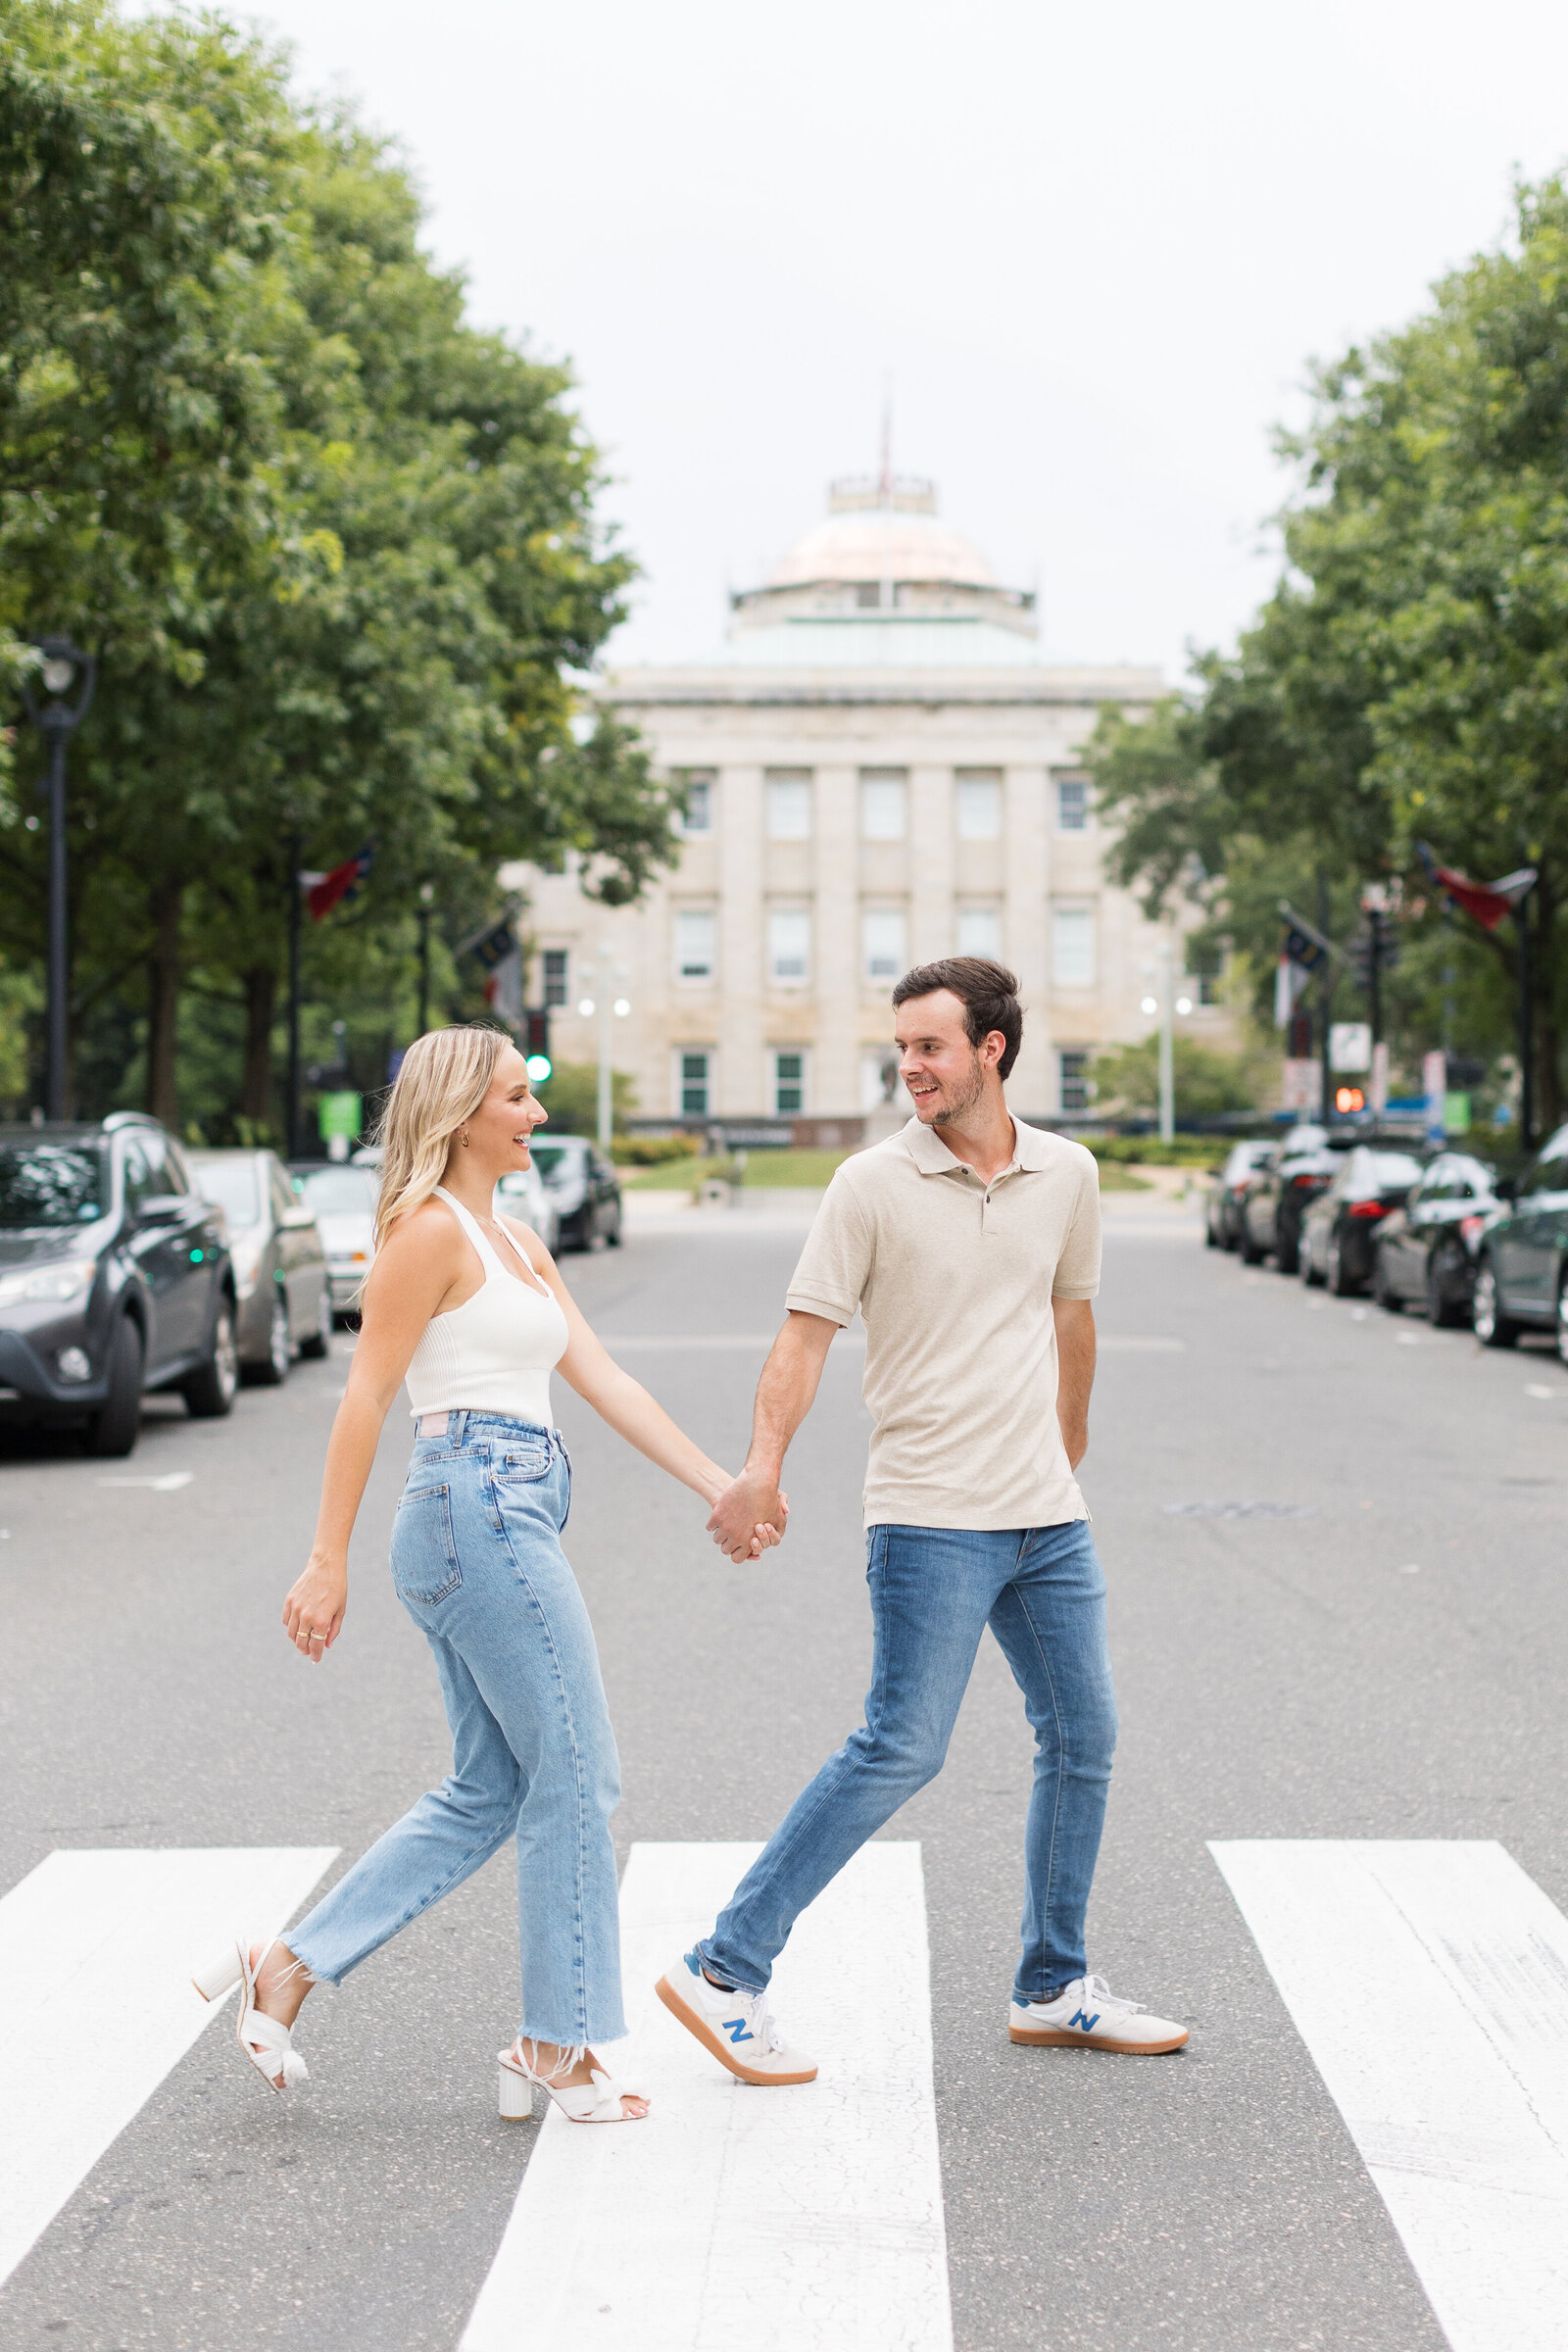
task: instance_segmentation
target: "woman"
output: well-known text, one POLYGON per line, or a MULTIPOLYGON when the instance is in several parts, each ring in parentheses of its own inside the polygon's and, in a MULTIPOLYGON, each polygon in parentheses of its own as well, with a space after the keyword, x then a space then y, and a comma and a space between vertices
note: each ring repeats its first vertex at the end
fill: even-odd
MULTIPOLYGON (((710 1504, 729 1480, 606 1354, 536 1236, 491 1213, 498 1179, 528 1164, 531 1132, 547 1115, 531 1092, 524 1058, 500 1032, 475 1025, 429 1033, 408 1050, 386 1110, 374 1262, 364 1291, 362 1333, 329 1445, 317 1533, 309 1562, 286 1598, 282 1622, 302 1655, 318 1662, 343 1628, 349 1540, 386 1414, 405 1377, 418 1433, 390 1545, 394 1588, 431 1645, 454 1741, 453 1772, 377 1841, 282 1942, 237 1947, 195 1982, 209 2000, 242 1983, 238 2043, 274 2090, 306 2078, 289 2030, 314 1984, 343 1976, 516 1837, 523 1993, 522 2031, 501 2058, 501 2116, 526 2119, 538 2082, 573 2121, 640 2120, 648 2102, 610 2080, 590 2045, 622 2036, 616 1874, 609 1822, 619 1795, 617 1763, 588 1614, 559 1541, 569 1503, 570 1466, 550 1413, 549 1373, 554 1366, 616 1432, 710 1504)), ((753 1538, 752 1557, 779 1538, 768 1528, 753 1538)))

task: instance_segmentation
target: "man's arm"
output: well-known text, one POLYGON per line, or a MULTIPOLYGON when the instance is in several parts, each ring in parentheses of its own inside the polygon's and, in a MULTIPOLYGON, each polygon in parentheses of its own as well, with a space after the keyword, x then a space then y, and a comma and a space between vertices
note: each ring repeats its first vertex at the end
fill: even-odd
POLYGON ((1092 1301, 1054 1297, 1053 1305, 1058 1363, 1057 1420, 1071 1468, 1075 1471, 1087 1451, 1089 1403, 1096 1364, 1096 1333, 1092 1301))
POLYGON ((786 1449, 813 1402, 828 1348, 840 1325, 828 1318, 792 1309, 774 1344, 760 1375, 755 1402, 753 1439, 743 1470, 717 1499, 707 1524, 715 1541, 732 1560, 751 1557, 754 1532, 760 1521, 781 1529, 779 1482, 786 1449), (763 1498, 769 1505, 765 1510, 755 1507, 763 1498))

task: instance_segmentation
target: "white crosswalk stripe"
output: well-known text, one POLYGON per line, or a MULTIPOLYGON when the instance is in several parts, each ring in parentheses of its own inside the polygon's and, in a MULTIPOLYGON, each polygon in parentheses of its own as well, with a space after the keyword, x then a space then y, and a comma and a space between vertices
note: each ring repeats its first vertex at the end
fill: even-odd
POLYGON ((276 1932, 328 1868, 337 1848, 56 1850, 0 1901, 0 2281, 11 2272, 218 2011, 203 2002, 188 1980, 238 1930, 261 1936, 276 1932))
POLYGON ((1243 1840, 1210 1846, 1290 2012, 1373 2178, 1454 2352, 1559 2352, 1568 2338, 1568 1921, 1497 1842, 1243 1840))
POLYGON ((653 1983, 707 1929, 759 1848, 724 1844, 634 1844, 622 1886, 621 1911, 631 2053, 656 2102, 648 2124, 578 2128, 551 2110, 501 2246, 463 2339, 463 2352, 538 2352, 583 2341, 613 2352, 951 2352, 952 2341, 945 2233, 933 2097, 926 1915, 918 1845, 879 1840, 864 1848, 801 1919, 775 1976, 774 2001, 790 2039, 821 2061, 816 2082, 787 2089, 749 2088, 728 2078, 654 1998, 653 1983))

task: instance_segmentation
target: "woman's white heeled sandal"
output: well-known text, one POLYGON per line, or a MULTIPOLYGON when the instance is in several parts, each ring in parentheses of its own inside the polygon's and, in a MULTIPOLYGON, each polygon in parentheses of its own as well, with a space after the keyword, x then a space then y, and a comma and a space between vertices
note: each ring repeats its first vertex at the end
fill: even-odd
POLYGON ((247 1945, 239 1941, 220 1960, 195 1976, 191 1982, 203 1999, 212 2002, 220 1999, 238 1983, 242 1987, 235 2034, 242 2051, 271 2089, 280 2092, 310 2079, 304 2057, 293 2047, 289 2029, 255 2006, 256 1982, 274 1937, 263 1946, 253 1967, 247 1945))
POLYGON ((570 2121, 580 2123, 615 2123, 645 2119, 624 2114, 621 2101, 627 2097, 645 2098, 647 2094, 637 2087, 621 2083, 595 2067, 590 2084, 567 2084, 558 2079, 571 2068, 569 2053, 549 2075, 536 2071, 523 2056, 520 2038, 509 2049, 499 2053, 499 2108, 502 2121, 531 2121, 533 2105, 533 2088, 536 2083, 570 2121))

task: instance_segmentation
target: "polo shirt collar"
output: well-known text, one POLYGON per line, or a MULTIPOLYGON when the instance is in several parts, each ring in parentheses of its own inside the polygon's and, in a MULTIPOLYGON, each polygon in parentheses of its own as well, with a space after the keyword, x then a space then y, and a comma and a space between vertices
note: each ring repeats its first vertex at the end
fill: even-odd
MULTIPOLYGON (((924 1125, 916 1115, 908 1121, 903 1133, 905 1142, 916 1165, 924 1175, 961 1169, 972 1176, 973 1170, 957 1158, 941 1140, 933 1128, 924 1125)), ((1035 1171, 1046 1167, 1048 1140, 1046 1133, 1013 1119, 1014 1152, 1005 1173, 1014 1168, 1035 1171)))

